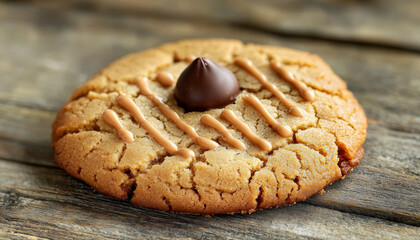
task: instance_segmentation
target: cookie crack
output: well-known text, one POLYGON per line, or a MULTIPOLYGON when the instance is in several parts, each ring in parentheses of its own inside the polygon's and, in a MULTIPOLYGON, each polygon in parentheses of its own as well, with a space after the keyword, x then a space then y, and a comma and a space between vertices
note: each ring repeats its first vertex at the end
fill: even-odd
POLYGON ((100 138, 99 141, 94 144, 91 149, 87 152, 83 158, 84 159, 88 158, 88 156, 94 152, 96 150, 98 150, 98 145, 102 143, 103 142, 103 138, 100 138))
POLYGON ((165 197, 167 196, 163 196, 162 201, 163 199, 163 201, 166 205, 168 209, 168 211, 172 211, 172 206, 169 199, 167 198, 165 197))
POLYGON ((122 171, 119 169, 115 169, 111 171, 116 171, 114 170, 121 171, 121 172, 127 175, 128 179, 126 182, 124 182, 120 185, 121 189, 125 192, 127 196, 126 199, 130 201, 131 201, 132 198, 137 187, 136 175, 133 175, 130 170, 129 172, 126 171, 122 171))
POLYGON ((54 141, 57 142, 66 135, 75 134, 86 132, 101 132, 112 133, 104 130, 101 130, 97 123, 98 119, 96 119, 94 120, 80 128, 68 130, 63 131, 63 132, 57 140, 54 141))
MULTIPOLYGON (((250 169, 250 176, 248 179, 248 184, 249 188, 250 188, 252 180, 253 180, 255 175, 262 170, 266 168, 268 168, 267 165, 268 159, 267 159, 263 157, 255 157, 258 159, 262 162, 262 166, 259 166, 259 168, 254 170, 252 169, 250 169)), ((256 209, 260 209, 260 207, 263 201, 264 201, 263 196, 264 191, 262 185, 263 184, 261 184, 258 191, 259 191, 255 200, 254 200, 256 203, 256 209)), ((278 181, 276 177, 277 184, 276 185, 276 195, 278 200, 278 190, 277 192, 278 187, 278 185, 277 187, 278 181)), ((240 154, 241 153, 237 153, 236 156, 240 154)))
POLYGON ((256 201, 257 205, 256 207, 257 209, 261 209, 260 207, 263 202, 263 200, 264 200, 262 196, 263 196, 264 191, 262 187, 262 184, 259 188, 259 193, 255 201, 256 201))
POLYGON ((127 149, 127 145, 125 142, 122 148, 122 150, 119 156, 118 161, 118 165, 120 163, 122 158, 124 157, 126 149, 127 149))
MULTIPOLYGON (((195 161, 191 161, 189 167, 189 168, 191 172, 190 179, 192 186, 191 188, 193 192, 197 195, 198 199, 199 204, 200 203, 202 202, 202 198, 200 192, 198 191, 196 183, 194 179, 196 175, 194 164, 195 164, 195 161)), ((201 156, 199 157, 203 158, 205 162, 205 156, 201 156)), ((205 210, 205 208, 207 206, 203 206, 205 210)))
POLYGON ((315 113, 315 116, 317 120, 316 121, 316 127, 319 128, 319 122, 321 118, 317 115, 319 115, 318 111, 313 102, 311 102, 311 105, 315 113))
POLYGON ((337 88, 338 92, 328 91, 330 90, 323 89, 315 85, 310 82, 305 81, 301 81, 304 82, 310 89, 325 93, 326 94, 331 96, 335 96, 341 98, 339 99, 345 100, 345 98, 343 96, 343 91, 346 89, 338 89, 337 88))
POLYGON ((137 177, 142 173, 138 172, 139 171, 133 173, 130 169, 126 169, 114 168, 116 169, 112 169, 111 172, 116 170, 121 172, 127 176, 128 177, 127 181, 122 183, 120 186, 123 191, 126 192, 127 196, 127 200, 131 201, 132 197, 134 196, 134 192, 136 189, 138 185, 137 181, 137 177))
POLYGON ((129 188, 128 187, 127 196, 127 200, 131 201, 134 195, 134 193, 138 185, 137 186, 137 182, 135 179, 129 188))
MULTIPOLYGON (((340 120, 344 122, 345 123, 356 132, 357 132, 357 130, 353 124, 347 120, 340 116, 338 116, 336 117, 338 118, 333 121, 337 123, 337 120, 340 120)), ((353 117, 354 113, 354 111, 352 115, 353 117)))
MULTIPOLYGON (((304 168, 303 167, 302 163, 303 159, 302 161, 302 156, 296 152, 291 150, 291 151, 295 153, 296 157, 299 161, 300 165, 300 171, 302 171, 309 170, 304 168)), ((300 174, 296 176, 293 180, 297 185, 298 189, 296 190, 300 190, 301 188, 301 186, 299 182, 299 175, 302 175, 300 174)))
POLYGON ((150 161, 147 166, 146 168, 146 172, 144 173, 146 173, 152 168, 157 165, 161 165, 169 155, 167 154, 159 154, 158 152, 158 156, 150 161))
MULTIPOLYGON (((279 189, 279 185, 280 183, 277 176, 275 172, 276 171, 276 167, 274 165, 270 170, 273 174, 275 176, 276 184, 276 196, 277 202, 276 206, 279 206, 280 205, 279 192, 278 194, 279 189)), ((287 177, 283 172, 282 174, 285 179, 287 179, 287 177)))

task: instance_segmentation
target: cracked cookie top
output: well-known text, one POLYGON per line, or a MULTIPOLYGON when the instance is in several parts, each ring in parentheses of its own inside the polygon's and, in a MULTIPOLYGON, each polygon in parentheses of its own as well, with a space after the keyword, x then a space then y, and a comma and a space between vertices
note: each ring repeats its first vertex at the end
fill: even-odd
POLYGON ((242 43, 236 40, 218 39, 190 40, 167 44, 157 48, 126 56, 116 61, 96 74, 85 84, 76 90, 69 101, 59 112, 53 126, 53 144, 57 163, 71 175, 83 180, 102 193, 119 198, 130 199, 136 205, 171 211, 210 214, 219 213, 250 212, 259 209, 291 204, 305 199, 346 174, 358 164, 363 155, 362 146, 366 136, 366 118, 362 109, 345 84, 319 57, 308 53, 283 48, 242 43), (207 63, 230 71, 237 80, 240 92, 236 97, 204 106, 191 104, 186 92, 179 91, 178 100, 174 97, 178 78, 196 57, 209 59, 207 63), (185 105, 192 106, 194 110, 186 112, 185 105), (184 101, 181 107, 177 105, 181 97, 184 101))

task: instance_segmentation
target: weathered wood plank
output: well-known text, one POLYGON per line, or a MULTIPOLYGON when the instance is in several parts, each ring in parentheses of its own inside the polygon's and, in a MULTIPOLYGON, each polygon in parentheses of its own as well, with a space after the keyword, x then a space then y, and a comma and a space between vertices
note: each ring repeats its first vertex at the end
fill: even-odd
MULTIPOLYGON (((413 0, 407 0, 403 2, 396 0, 368 1, 356 1, 352 0, 342 1, 317 0, 303 1, 277 0, 247 1, 233 0, 229 1, 215 0, 196 1, 192 0, 180 0, 175 4, 169 0, 147 1, 125 0, 116 1, 110 0, 72 0, 66 2, 67 7, 73 7, 90 10, 124 14, 145 15, 159 18, 180 19, 216 23, 221 23, 267 31, 286 36, 295 36, 325 39, 330 39, 338 41, 379 44, 420 51, 420 33, 418 29, 420 22, 418 11, 420 7, 419 1, 413 0)), ((48 0, 38 1, 47 5, 64 3, 48 0)))
POLYGON ((372 166, 381 169, 391 170, 402 174, 420 177, 420 156, 419 152, 420 148, 420 134, 416 133, 406 132, 392 129, 392 125, 387 125, 381 122, 371 122, 369 125, 367 139, 364 146, 365 150, 364 162, 369 166, 372 166))
POLYGON ((365 165, 355 169, 353 173, 346 176, 346 180, 337 182, 332 186, 325 189, 326 193, 321 196, 318 195, 307 200, 308 203, 329 208, 383 218, 415 225, 420 226, 420 208, 417 200, 420 195, 420 178, 416 177, 412 177, 394 172, 387 169, 380 169, 365 165), (370 186, 366 188, 360 186, 370 186))
MULTIPOLYGON (((210 25, 173 20, 160 20, 150 16, 127 16, 116 19, 105 14, 95 15, 81 11, 65 12, 61 10, 51 12, 49 8, 8 5, 0 3, 0 16, 0 30, 6 34, 0 35, 0 56, 7 56, 7 60, 0 57, 0 85, 0 158, 55 167, 49 145, 50 125, 57 109, 65 102, 67 96, 90 75, 114 59, 129 52, 140 50, 163 42, 192 37, 233 37, 252 42, 282 45, 318 53, 331 64, 338 74, 348 81, 349 86, 360 100, 371 120, 366 147, 366 156, 361 166, 344 181, 332 185, 325 195, 309 200, 310 204, 400 221, 418 225, 419 209, 415 205, 418 194, 420 121, 419 99, 420 87, 418 79, 420 66, 419 55, 398 51, 385 51, 380 48, 370 48, 351 45, 282 38, 267 34, 219 25, 210 25), (396 201, 403 192, 407 204, 399 205, 396 201), (365 194, 373 200, 369 201, 355 197, 365 194), (393 201, 386 201, 390 195, 393 201)), ((8 229, 24 236, 34 229, 43 229, 45 234, 60 230, 63 236, 69 235, 53 222, 29 223, 22 220, 15 220, 19 229, 8 229)), ((89 187, 66 176, 70 184, 78 183, 68 191, 75 191, 80 188, 89 191, 89 187)), ((44 203, 43 208, 31 208, 32 214, 40 212, 49 205, 44 203)), ((112 200, 115 206, 122 204, 129 210, 131 205, 112 200)), ((303 232, 307 229, 297 228, 292 223, 291 227, 303 232)), ((307 214, 319 208, 303 205, 312 209, 307 214)), ((290 232, 279 231, 280 236, 290 232)), ((105 237, 101 234, 88 236, 105 237)), ((215 223, 211 228, 218 229, 215 223)), ((287 218, 286 214, 277 216, 287 218)), ((291 210, 288 214, 296 214, 291 210)))
MULTIPOLYGON (((203 28, 200 24, 185 23, 181 21, 163 24, 164 20, 141 21, 137 18, 129 17, 118 19, 111 18, 105 15, 94 15, 77 12, 68 13, 60 12, 53 16, 43 8, 28 9, 24 6, 15 7, 10 11, 0 12, 0 17, 5 20, 0 23, 1 28, 7 30, 8 35, 0 39, 12 47, 0 48, 9 57, 2 69, 7 77, 0 79, 6 87, 0 95, 4 103, 0 105, 0 134, 2 138, 0 148, 0 156, 7 159, 50 166, 55 166, 52 159, 52 152, 49 147, 50 125, 54 117, 54 112, 47 109, 58 109, 65 100, 64 95, 69 95, 73 89, 83 81, 83 76, 77 79, 78 74, 86 72, 90 74, 120 55, 168 40, 194 36, 196 29, 204 29, 200 33, 202 37, 208 37, 214 34, 236 37, 249 41, 264 43, 280 44, 320 53, 348 82, 365 107, 369 116, 375 118, 369 129, 365 159, 361 167, 388 168, 395 172, 403 172, 409 180, 411 176, 419 176, 419 118, 418 99, 413 97, 419 94, 418 82, 419 57, 413 54, 362 47, 300 40, 292 42, 269 35, 248 31, 228 28, 221 26, 203 28), (40 56, 47 56, 46 68, 33 67, 40 56), (48 20, 58 18, 57 26, 41 24, 48 20), (144 33, 151 35, 147 39, 137 38, 133 32, 144 33), (32 36, 26 46, 22 40, 26 35, 32 36), (28 71, 19 71, 13 66, 19 64, 28 71), (164 35, 160 32, 156 33, 155 28, 162 25, 164 35), (62 36, 57 34, 58 28, 67 33, 62 36), (113 44, 114 48, 109 49, 108 44, 113 44), (94 41, 95 45, 87 43, 94 41), (38 21, 29 22, 34 19, 38 21)), ((393 210, 412 224, 414 215, 406 215, 406 212, 413 211, 412 207, 394 209, 383 203, 379 208, 373 203, 367 207, 362 200, 353 206, 360 213, 392 218, 393 210)), ((335 203, 334 208, 348 210, 345 193, 333 195, 328 203, 335 203)), ((362 191, 383 190, 383 186, 361 184, 362 191)), ((355 174, 356 182, 365 180, 365 174, 360 179, 355 174)), ((378 169, 373 176, 382 174, 378 169)), ((315 201, 312 204, 329 204, 315 201)), ((374 203, 380 202, 381 198, 376 198, 374 203)), ((391 193, 396 193, 398 189, 392 189, 391 193)), ((394 174, 389 179, 396 179, 394 174)))
POLYGON ((4 104, 0 103, 0 139, 11 139, 19 141, 23 141, 43 146, 46 146, 50 144, 51 132, 51 126, 56 114, 55 112, 14 106, 9 104, 4 104))
POLYGON ((41 145, 33 143, 17 141, 12 139, 6 139, 0 138, 0 159, 6 159, 10 161, 15 161, 25 163, 38 165, 43 166, 57 166, 54 161, 54 150, 50 146, 45 144, 41 145))
POLYGON ((415 239, 420 232, 419 228, 369 217, 351 214, 305 204, 279 209, 261 211, 250 215, 231 215, 215 216, 211 218, 199 216, 174 214, 134 207, 129 203, 116 200, 91 191, 87 185, 74 180, 59 169, 29 166, 17 163, 5 162, 0 160, 0 205, 2 210, 0 217, 0 236, 13 237, 29 236, 48 237, 53 236, 60 239, 79 238, 139 238, 143 237, 160 238, 200 238, 209 239, 220 238, 247 239, 304 238, 314 238, 335 239, 339 238, 388 239, 402 238, 407 239, 415 239))

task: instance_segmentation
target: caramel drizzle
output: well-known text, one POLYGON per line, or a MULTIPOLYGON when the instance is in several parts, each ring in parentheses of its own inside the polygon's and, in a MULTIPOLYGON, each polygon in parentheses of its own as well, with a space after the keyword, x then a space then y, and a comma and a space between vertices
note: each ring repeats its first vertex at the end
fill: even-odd
POLYGON ((157 75, 156 80, 157 81, 164 87, 167 87, 165 88, 172 86, 174 84, 175 80, 172 74, 170 73, 164 72, 162 72, 157 75))
POLYGON ((134 140, 133 134, 123 126, 119 119, 117 115, 113 110, 108 109, 104 111, 102 116, 105 122, 109 125, 116 129, 118 133, 118 135, 124 142, 129 143, 133 142, 134 140))
POLYGON ((292 129, 290 127, 277 122, 270 114, 264 106, 259 100, 258 98, 253 95, 248 95, 250 96, 244 96, 242 99, 251 106, 258 111, 274 130, 278 132, 282 137, 289 137, 293 135, 292 129))
POLYGON ((262 86, 271 92, 288 110, 288 112, 295 116, 302 117, 303 115, 303 110, 296 106, 295 105, 292 101, 288 100, 282 92, 278 90, 278 88, 267 80, 265 75, 260 72, 253 64, 250 60, 241 58, 237 58, 234 62, 236 65, 242 68, 253 76, 260 82, 262 86))
POLYGON ((172 155, 180 155, 185 158, 191 157, 193 158, 196 156, 192 150, 184 148, 178 149, 178 147, 172 142, 161 134, 157 129, 153 127, 150 122, 146 120, 144 116, 138 107, 131 98, 124 94, 120 92, 120 94, 117 98, 117 102, 131 114, 138 124, 140 124, 155 140, 159 144, 164 147, 164 149, 172 155))
POLYGON ((273 60, 270 61, 270 67, 275 71, 285 80, 289 83, 293 85, 299 92, 302 97, 307 101, 313 101, 315 96, 313 91, 309 90, 307 86, 305 84, 298 80, 296 80, 292 73, 283 67, 281 63, 273 59, 273 60))
MULTIPOLYGON (((171 109, 156 96, 152 93, 148 87, 146 78, 138 78, 135 82, 138 86, 141 94, 145 96, 154 103, 164 115, 173 122, 176 126, 193 139, 194 143, 206 150, 212 150, 220 145, 214 141, 199 136, 194 128, 182 120, 176 112, 171 109)), ((166 151, 173 155, 180 155, 186 158, 196 156, 192 150, 185 148, 178 149, 176 145, 166 138, 148 122, 131 98, 121 92, 117 99, 118 103, 131 113, 134 118, 158 143, 164 147, 166 151)), ((303 115, 303 110, 295 105, 292 101, 287 99, 283 93, 274 85, 267 80, 265 75, 258 70, 249 59, 237 58, 234 63, 246 71, 258 80, 262 86, 271 92, 288 110, 292 115, 302 117, 303 115)), ((256 145, 260 147, 263 151, 271 151, 272 145, 267 141, 253 133, 247 125, 237 118, 235 114, 230 110, 225 109, 219 116, 229 122, 256 145)), ((274 130, 278 132, 282 137, 291 137, 293 133, 290 127, 277 122, 270 114, 258 98, 253 95, 243 96, 243 100, 259 112, 274 130)), ((314 101, 314 92, 309 89, 304 83, 295 79, 292 73, 283 67, 280 62, 271 59, 270 67, 285 80, 296 88, 302 97, 307 101, 314 101)), ((235 148, 242 150, 246 150, 246 146, 240 141, 232 136, 228 130, 218 121, 210 115, 204 114, 200 120, 202 124, 215 129, 222 135, 222 139, 235 148)), ((103 114, 104 121, 117 130, 120 138, 125 142, 134 142, 133 134, 123 127, 116 114, 113 110, 108 109, 103 114)), ((156 79, 163 87, 169 87, 173 85, 175 81, 171 73, 162 72, 157 75, 156 79)), ((190 63, 195 59, 195 56, 189 56, 184 59, 185 62, 190 63)))
POLYGON ((240 141, 232 136, 228 129, 213 117, 212 116, 208 114, 204 114, 199 121, 203 124, 209 127, 211 127, 218 131, 222 136, 222 139, 233 147, 240 150, 246 150, 246 146, 240 141))
POLYGON ((249 139, 250 139, 251 142, 260 147, 263 151, 267 151, 267 152, 272 150, 272 145, 267 141, 254 134, 248 126, 237 118, 235 114, 230 110, 224 109, 226 110, 223 110, 220 116, 231 124, 236 128, 249 139))
POLYGON ((191 126, 182 120, 177 113, 164 103, 156 96, 152 93, 148 87, 146 78, 137 78, 135 82, 140 89, 140 93, 152 101, 154 105, 158 107, 160 111, 180 129, 193 139, 194 142, 202 148, 206 150, 210 150, 215 148, 219 146, 219 144, 207 138, 201 137, 197 134, 195 129, 191 126))
MULTIPOLYGON (((159 82, 162 86, 167 88, 168 87, 172 86, 174 84, 175 80, 172 74, 170 73, 164 72, 162 72, 158 74, 155 80, 159 82)), ((196 57, 192 55, 185 57, 183 61, 189 64, 190 63, 196 59, 196 57)))

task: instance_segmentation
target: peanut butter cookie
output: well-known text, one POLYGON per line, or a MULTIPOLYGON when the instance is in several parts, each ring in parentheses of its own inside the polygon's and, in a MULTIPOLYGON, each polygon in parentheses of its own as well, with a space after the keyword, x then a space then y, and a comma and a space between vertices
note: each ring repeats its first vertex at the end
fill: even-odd
POLYGON ((293 204, 306 199, 349 172, 362 160, 367 124, 364 112, 343 81, 316 55, 280 47, 244 44, 237 40, 219 39, 189 40, 169 44, 123 57, 99 72, 75 91, 69 101, 59 112, 53 126, 52 140, 58 165, 71 175, 84 181, 100 192, 121 199, 130 199, 135 205, 169 211, 205 214, 234 213, 239 212, 246 213, 261 209, 293 204))

